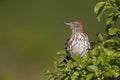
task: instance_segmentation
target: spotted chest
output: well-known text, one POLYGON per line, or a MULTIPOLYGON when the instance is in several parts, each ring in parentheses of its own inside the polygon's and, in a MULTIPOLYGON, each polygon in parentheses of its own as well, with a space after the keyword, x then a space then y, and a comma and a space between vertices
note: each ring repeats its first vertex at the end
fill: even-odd
POLYGON ((88 38, 88 36, 83 34, 82 32, 81 34, 79 33, 77 34, 72 34, 71 36, 67 41, 65 45, 65 48, 68 55, 73 55, 80 54, 82 56, 86 55, 84 54, 87 53, 89 48, 90 48, 90 44, 88 38))

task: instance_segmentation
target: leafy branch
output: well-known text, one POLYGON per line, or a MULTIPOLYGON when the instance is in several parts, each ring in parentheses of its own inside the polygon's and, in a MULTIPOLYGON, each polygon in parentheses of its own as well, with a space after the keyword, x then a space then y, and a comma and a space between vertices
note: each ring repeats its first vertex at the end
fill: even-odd
POLYGON ((120 35, 120 29, 116 28, 114 28, 112 27, 115 22, 117 22, 120 17, 120 0, 106 0, 106 2, 104 2, 102 1, 97 3, 94 9, 94 13, 95 12, 97 16, 96 16, 98 21, 100 22, 101 21, 101 17, 106 10, 111 10, 109 11, 111 12, 107 13, 106 26, 106 32, 107 32, 109 36, 107 37, 118 35, 120 35))

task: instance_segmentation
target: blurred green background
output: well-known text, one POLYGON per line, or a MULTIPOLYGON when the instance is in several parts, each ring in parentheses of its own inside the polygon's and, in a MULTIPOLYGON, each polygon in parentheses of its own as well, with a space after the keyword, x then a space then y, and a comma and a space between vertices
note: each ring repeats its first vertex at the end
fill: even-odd
POLYGON ((69 27, 63 24, 66 21, 68 21, 76 19, 80 19, 83 23, 88 34, 90 38, 90 40, 94 40, 95 38, 96 33, 101 32, 102 32, 102 25, 105 25, 97 22, 96 17, 93 11, 95 4, 100 0, 88 0, 90 1, 84 0, 0 0, 0 80, 45 80, 45 75, 44 77, 45 72, 49 69, 50 71, 53 67, 53 63, 56 52, 64 49, 64 44, 67 38, 70 34, 70 30, 69 27))

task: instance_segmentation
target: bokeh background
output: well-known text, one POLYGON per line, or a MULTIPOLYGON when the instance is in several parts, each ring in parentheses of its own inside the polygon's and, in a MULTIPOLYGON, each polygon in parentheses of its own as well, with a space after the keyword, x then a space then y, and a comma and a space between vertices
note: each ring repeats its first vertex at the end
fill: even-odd
POLYGON ((47 70, 52 70, 53 66, 53 63, 56 52, 64 49, 64 44, 71 31, 70 31, 69 27, 63 24, 66 21, 68 21, 76 19, 80 19, 83 23, 91 41, 95 39, 95 35, 99 32, 103 32, 103 28, 101 27, 105 24, 98 23, 96 17, 95 13, 93 12, 95 4, 101 0, 88 0, 90 1, 84 0, 0 0, 0 80, 45 80, 45 75, 44 75, 47 70))

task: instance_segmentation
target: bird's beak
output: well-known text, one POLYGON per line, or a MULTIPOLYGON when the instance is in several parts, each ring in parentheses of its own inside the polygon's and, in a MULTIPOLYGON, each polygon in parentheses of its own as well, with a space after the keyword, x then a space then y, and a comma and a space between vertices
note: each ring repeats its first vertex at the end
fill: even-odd
POLYGON ((66 22, 63 24, 69 25, 69 26, 73 24, 70 22, 66 22))

